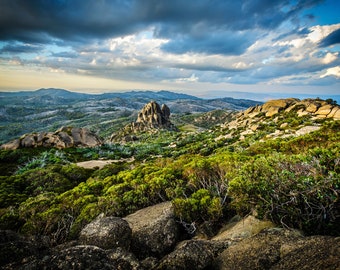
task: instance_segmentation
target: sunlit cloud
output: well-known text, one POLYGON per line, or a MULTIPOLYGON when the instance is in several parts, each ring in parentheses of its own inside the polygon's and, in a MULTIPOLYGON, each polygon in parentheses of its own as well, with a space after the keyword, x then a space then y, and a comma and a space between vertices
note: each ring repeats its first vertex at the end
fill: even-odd
POLYGON ((322 1, 246 1, 240 2, 220 0, 213 3, 207 0, 197 1, 158 1, 157 8, 152 0, 138 1, 131 0, 99 2, 95 1, 67 1, 63 2, 43 1, 5 0, 0 3, 4 15, 0 20, 0 66, 3 71, 0 89, 23 89, 25 75, 31 78, 24 89, 45 87, 47 81, 54 87, 62 85, 67 88, 87 90, 85 82, 97 81, 97 88, 110 90, 129 89, 192 89, 203 90, 220 88, 251 89, 258 89, 257 85, 329 86, 330 91, 334 91, 339 83, 339 35, 340 25, 339 18, 327 18, 328 24, 320 24, 315 18, 327 16, 327 14, 306 15, 309 10, 316 12, 318 6, 323 5, 322 1), (35 12, 38 16, 34 20, 26 16, 27 12, 35 12))

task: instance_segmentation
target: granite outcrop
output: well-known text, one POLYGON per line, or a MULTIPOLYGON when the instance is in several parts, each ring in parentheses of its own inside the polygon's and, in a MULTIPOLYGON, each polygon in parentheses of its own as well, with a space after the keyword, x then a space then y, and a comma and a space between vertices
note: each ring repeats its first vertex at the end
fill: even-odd
POLYGON ((137 133, 144 132, 156 132, 159 130, 163 130, 178 131, 178 129, 170 120, 170 116, 171 114, 170 109, 167 105, 163 104, 161 106, 155 101, 151 101, 144 106, 139 112, 136 121, 129 124, 117 132, 111 135, 110 142, 121 141, 126 142, 131 141, 138 140, 137 133))
POLYGON ((228 130, 227 134, 215 139, 232 138, 238 136, 240 140, 244 140, 248 136, 260 131, 267 133, 265 138, 283 138, 291 136, 300 136, 319 130, 323 121, 331 120, 340 121, 340 106, 336 104, 333 100, 309 99, 300 100, 295 98, 288 98, 286 99, 271 100, 261 105, 257 105, 249 108, 235 115, 232 120, 221 125, 224 130, 228 130))
POLYGON ((62 127, 54 132, 43 132, 37 133, 25 134, 19 138, 4 144, 0 148, 7 150, 14 150, 20 148, 31 148, 40 147, 53 148, 51 147, 62 149, 62 148, 77 147, 94 147, 102 144, 102 139, 94 133, 89 130, 85 128, 67 127, 62 127))

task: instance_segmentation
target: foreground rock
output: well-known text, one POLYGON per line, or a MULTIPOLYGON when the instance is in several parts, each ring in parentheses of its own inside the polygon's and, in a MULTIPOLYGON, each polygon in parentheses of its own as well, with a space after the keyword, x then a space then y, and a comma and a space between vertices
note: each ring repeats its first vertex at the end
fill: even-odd
POLYGON ((97 135, 85 128, 63 127, 54 132, 46 132, 27 134, 24 135, 20 138, 2 145, 1 144, 1 149, 10 150, 14 150, 20 148, 24 148, 45 147, 50 148, 54 147, 59 149, 71 147, 94 147, 102 144, 102 141, 97 135))
POLYGON ((244 239, 248 238, 257 234, 265 229, 276 227, 272 222, 260 220, 251 215, 243 219, 238 216, 234 217, 229 223, 225 225, 225 227, 221 229, 220 233, 213 237, 211 240, 216 241, 232 241, 244 239))
POLYGON ((221 232, 211 239, 199 239, 199 234, 190 240, 183 240, 187 235, 180 228, 173 215, 171 203, 167 202, 146 208, 124 218, 99 216, 82 230, 79 239, 56 247, 51 247, 41 239, 25 238, 13 232, 7 231, 0 231, 0 269, 7 269, 126 269, 141 270, 152 269, 156 270, 177 269, 266 269, 278 270, 309 269, 321 270, 340 269, 340 238, 325 236, 315 236, 305 237, 298 231, 273 227, 272 223, 259 220, 252 216, 248 216, 244 219, 235 218, 223 228, 221 232))
POLYGON ((100 269, 107 270, 128 269, 135 270, 140 269, 140 264, 132 255, 119 249, 115 250, 105 250, 95 246, 87 245, 78 245, 73 247, 67 248, 60 251, 55 251, 50 255, 45 257, 41 260, 33 260, 20 269, 52 269, 67 270, 71 269, 84 270, 92 269, 95 270, 100 269))
POLYGON ((130 246, 131 234, 131 229, 126 221, 120 218, 116 217, 104 217, 104 215, 100 215, 92 222, 84 227, 80 234, 79 240, 83 244, 90 245, 94 245, 104 249, 110 249, 118 247, 121 247, 128 250, 130 246))
POLYGON ((250 238, 246 239, 231 246, 221 253, 214 262, 212 269, 232 270, 237 269, 274 269, 278 270, 295 269, 316 269, 320 270, 331 269, 339 269, 340 265, 340 238, 318 236, 304 237, 296 231, 275 228, 266 230, 250 238))
POLYGON ((143 259, 151 256, 160 258, 172 250, 178 241, 180 236, 179 233, 179 225, 175 220, 171 202, 166 202, 140 210, 124 218, 129 224, 132 230, 132 234, 131 249, 139 258, 143 259))
POLYGON ((213 245, 210 241, 200 240, 189 240, 182 243, 176 249, 176 250, 164 257, 159 264, 156 269, 159 270, 176 270, 197 269, 197 270, 206 268, 213 262, 214 258, 214 249, 213 245))

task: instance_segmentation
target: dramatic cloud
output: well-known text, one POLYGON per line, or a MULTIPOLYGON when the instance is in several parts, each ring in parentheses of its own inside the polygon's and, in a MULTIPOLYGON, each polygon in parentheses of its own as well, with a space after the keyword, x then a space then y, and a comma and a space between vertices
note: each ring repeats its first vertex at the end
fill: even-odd
MULTIPOLYGON (((339 8, 340 4, 335 0, 299 0, 247 0, 243 1, 227 0, 97 0, 1 0, 0 5, 0 71, 12 78, 17 71, 32 79, 35 72, 38 78, 43 71, 46 76, 57 74, 87 78, 102 78, 105 82, 112 81, 112 88, 119 88, 125 82, 124 88, 135 87, 132 82, 153 88, 200 88, 233 85, 328 85, 334 89, 339 86, 338 72, 340 64, 339 56, 340 24, 338 16, 327 17, 328 24, 319 23, 327 14, 318 13, 318 8, 323 6, 339 8)), ((5 78, 8 83, 0 83, 0 88, 5 89, 16 82, 5 78)), ((78 82, 81 88, 87 87, 78 82)))
POLYGON ((325 47, 337 44, 340 44, 340 29, 337 29, 326 37, 320 42, 320 47, 325 47))
POLYGON ((7 44, 1 49, 1 53, 9 53, 13 54, 26 53, 32 53, 41 51, 43 47, 38 45, 26 44, 7 44))

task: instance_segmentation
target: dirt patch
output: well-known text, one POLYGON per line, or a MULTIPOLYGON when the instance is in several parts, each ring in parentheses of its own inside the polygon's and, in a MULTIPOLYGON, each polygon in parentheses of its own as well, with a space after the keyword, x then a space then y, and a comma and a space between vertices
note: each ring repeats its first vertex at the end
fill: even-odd
POLYGON ((100 169, 104 167, 105 165, 114 163, 123 162, 132 162, 133 160, 133 158, 131 158, 129 159, 109 160, 93 160, 81 162, 76 163, 77 166, 82 167, 88 169, 98 168, 100 169))

